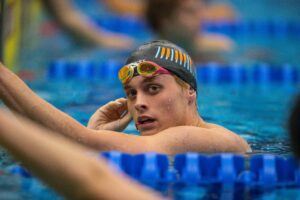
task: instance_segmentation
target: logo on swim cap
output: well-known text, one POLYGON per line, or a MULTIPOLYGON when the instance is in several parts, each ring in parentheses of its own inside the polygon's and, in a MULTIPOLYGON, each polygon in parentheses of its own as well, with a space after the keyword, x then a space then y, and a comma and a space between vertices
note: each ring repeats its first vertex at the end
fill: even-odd
POLYGON ((179 63, 178 64, 183 66, 184 67, 192 73, 193 73, 192 64, 193 64, 191 59, 190 56, 185 53, 182 52, 182 51, 172 48, 160 46, 157 47, 157 51, 155 57, 156 58, 158 58, 168 60, 170 59, 171 62, 179 63))
POLYGON ((126 64, 136 62, 142 60, 146 60, 154 62, 171 72, 187 83, 197 91, 197 84, 195 76, 195 68, 192 60, 185 50, 170 42, 165 40, 157 40, 144 44, 139 47, 134 51, 132 53, 128 59, 127 58, 126 64))

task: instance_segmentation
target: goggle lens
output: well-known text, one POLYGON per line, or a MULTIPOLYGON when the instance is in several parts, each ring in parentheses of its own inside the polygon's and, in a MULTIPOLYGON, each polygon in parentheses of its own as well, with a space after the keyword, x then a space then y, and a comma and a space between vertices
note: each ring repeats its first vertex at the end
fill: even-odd
POLYGON ((118 75, 119 78, 122 83, 126 83, 128 80, 128 79, 132 78, 133 74, 133 68, 129 66, 125 66, 119 70, 118 75))
POLYGON ((155 72, 159 70, 160 69, 156 66, 150 63, 144 62, 145 63, 141 63, 137 68, 138 73, 143 76, 152 76, 155 72))

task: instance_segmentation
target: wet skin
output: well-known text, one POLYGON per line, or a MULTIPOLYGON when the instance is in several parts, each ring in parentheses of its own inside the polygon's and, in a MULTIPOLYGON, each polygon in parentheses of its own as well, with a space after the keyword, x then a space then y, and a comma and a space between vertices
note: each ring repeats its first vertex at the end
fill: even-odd
POLYGON ((179 85, 176 82, 174 77, 170 75, 160 75, 150 78, 146 78, 141 76, 137 76, 130 80, 124 87, 128 100, 128 109, 134 120, 137 128, 143 136, 148 135, 152 135, 168 128, 171 127, 183 125, 187 125, 188 121, 188 116, 191 116, 189 112, 191 106, 188 99, 188 92, 179 85))

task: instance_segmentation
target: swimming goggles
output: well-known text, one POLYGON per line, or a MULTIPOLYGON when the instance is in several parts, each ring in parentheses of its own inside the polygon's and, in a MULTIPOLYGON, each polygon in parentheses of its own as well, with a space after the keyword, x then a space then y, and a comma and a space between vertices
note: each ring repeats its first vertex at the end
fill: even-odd
POLYGON ((129 81, 135 76, 140 75, 144 77, 151 77, 155 76, 159 74, 171 74, 170 72, 157 64, 153 62, 144 60, 142 61, 135 62, 124 66, 119 70, 118 75, 119 78, 122 84, 126 84, 129 81))

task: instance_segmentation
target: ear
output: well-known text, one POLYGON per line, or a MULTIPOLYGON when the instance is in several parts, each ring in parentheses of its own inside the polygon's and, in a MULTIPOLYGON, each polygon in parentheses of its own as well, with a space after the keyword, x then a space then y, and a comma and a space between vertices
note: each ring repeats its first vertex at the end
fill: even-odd
POLYGON ((194 104, 194 103, 196 100, 196 91, 190 86, 189 85, 188 92, 188 103, 190 104, 194 104))

